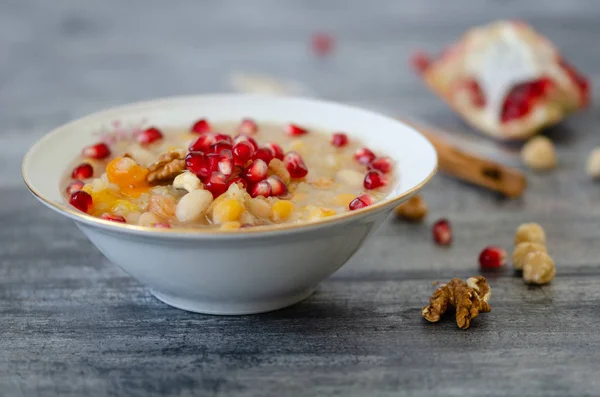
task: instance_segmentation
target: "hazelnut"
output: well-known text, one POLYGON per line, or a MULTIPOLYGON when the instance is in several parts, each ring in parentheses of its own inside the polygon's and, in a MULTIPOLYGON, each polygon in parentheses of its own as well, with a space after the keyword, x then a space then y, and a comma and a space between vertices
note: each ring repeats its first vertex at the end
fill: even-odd
POLYGON ((408 221, 413 222, 420 222, 424 219, 427 214, 428 209, 427 205, 421 195, 415 195, 409 199, 396 207, 394 213, 399 217, 408 221))
POLYGON ((523 262, 525 258, 529 253, 536 252, 540 252, 547 253, 547 248, 542 244, 534 242, 520 242, 515 248, 512 255, 512 263, 515 270, 523 270, 523 262))
POLYGON ((549 282, 554 278, 556 271, 554 262, 550 256, 546 253, 537 251, 539 252, 532 252, 526 255, 523 261, 523 279, 526 283, 533 284, 545 284, 549 282))
POLYGON ((544 245, 546 244, 546 238, 544 229, 540 225, 536 223, 523 223, 516 229, 514 243, 516 245, 523 242, 531 242, 538 243, 544 245))
POLYGON ((534 170, 548 170, 554 168, 557 163, 556 153, 552 141, 546 137, 541 136, 530 139, 524 146, 521 151, 521 159, 526 166, 534 170))
POLYGON ((588 175, 595 179, 600 179, 600 147, 593 150, 590 154, 587 161, 587 171, 588 175))

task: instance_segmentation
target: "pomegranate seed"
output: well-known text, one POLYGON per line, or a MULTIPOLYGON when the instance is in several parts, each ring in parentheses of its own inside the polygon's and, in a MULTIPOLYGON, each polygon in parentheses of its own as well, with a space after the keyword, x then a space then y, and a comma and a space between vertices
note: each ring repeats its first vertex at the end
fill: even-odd
POLYGON ((252 162, 247 168, 244 175, 246 180, 252 183, 256 183, 266 178, 268 173, 268 166, 262 159, 257 159, 252 162))
POLYGON ((378 188, 384 186, 388 183, 387 178, 382 172, 376 170, 372 170, 367 173, 364 179, 363 184, 364 188, 369 190, 378 188))
POLYGON ((234 145, 232 149, 233 157, 235 165, 239 165, 243 166, 251 159, 254 153, 254 148, 250 142, 246 141, 240 141, 234 145))
POLYGON ((274 157, 278 159, 283 161, 284 156, 284 152, 282 148, 278 144, 274 143, 268 143, 264 146, 270 148, 273 152, 274 153, 274 157))
POLYGON ((218 172, 213 172, 208 179, 205 184, 205 188, 212 193, 214 199, 222 194, 226 191, 228 187, 227 178, 222 173, 218 172))
POLYGON ((91 178, 93 175, 93 167, 88 163, 82 163, 74 168, 71 175, 73 179, 77 179, 81 180, 91 178))
POLYGON ((271 195, 274 196, 279 196, 284 195, 288 193, 288 189, 286 185, 281 178, 275 175, 274 175, 267 177, 266 181, 270 184, 271 188, 271 195))
POLYGON ((211 154, 206 155, 207 167, 209 174, 211 173, 219 170, 219 162, 221 158, 220 155, 213 153, 209 153, 211 154))
POLYGON ((360 148, 355 152, 354 157, 355 160, 364 165, 367 165, 371 162, 376 158, 376 156, 372 151, 367 148, 360 148))
POLYGON ((197 121, 196 121, 191 128, 191 132, 199 134, 207 133, 207 132, 211 131, 211 127, 207 120, 205 119, 201 119, 197 121))
POLYGON ((80 190, 75 192, 71 194, 69 199, 69 203, 79 210, 86 213, 90 212, 93 206, 93 201, 91 195, 84 191, 80 190))
POLYGON ((302 178, 306 176, 308 172, 308 170, 300 154, 294 151, 291 151, 284 155, 284 163, 289 173, 292 178, 302 178))
POLYGON ((236 144, 240 142, 245 141, 249 142, 253 147, 254 151, 258 150, 259 147, 256 141, 252 137, 245 135, 241 134, 237 134, 233 139, 235 145, 236 144))
POLYGON ((79 180, 77 180, 72 182, 67 186, 66 191, 66 193, 70 195, 73 193, 82 189, 84 185, 84 182, 79 180))
POLYGON ((425 53, 421 51, 418 51, 411 56, 410 62, 414 70, 420 73, 424 73, 428 69, 432 62, 431 58, 425 53))
POLYGON ((215 135, 214 134, 215 141, 218 142, 225 142, 229 144, 229 145, 233 145, 233 138, 229 135, 220 133, 215 135))
POLYGON ((210 152, 210 146, 216 143, 215 136, 209 133, 202 133, 189 147, 189 151, 201 151, 206 153, 210 152))
POLYGON ((334 133, 332 136, 331 140, 331 144, 336 147, 343 147, 347 145, 349 141, 348 137, 346 134, 342 133, 334 133))
POLYGON ((392 160, 388 157, 379 157, 381 158, 377 158, 370 163, 369 164, 369 169, 372 170, 377 170, 385 174, 390 172, 393 166, 392 164, 392 160))
POLYGON ((226 176, 232 175, 234 169, 234 165, 233 158, 231 150, 222 150, 219 157, 218 166, 219 171, 226 176))
POLYGON ((85 147, 82 152, 82 156, 95 159, 103 159, 110 156, 111 152, 108 146, 104 143, 97 143, 97 144, 85 147))
POLYGON ((482 90, 478 82, 472 79, 467 80, 462 82, 461 87, 466 90, 470 93, 472 103, 475 107, 480 108, 484 107, 486 104, 486 100, 482 90))
POLYGON ((330 34, 321 32, 320 33, 316 33, 312 36, 311 41, 311 47, 314 52, 317 56, 325 56, 331 53, 333 49, 334 45, 334 39, 330 34))
POLYGON ((488 246, 481 251, 479 258, 479 264, 482 269, 492 269, 500 267, 506 264, 507 252, 503 248, 495 246, 488 246))
POLYGON ((155 228, 161 228, 170 229, 171 227, 171 225, 167 223, 155 223, 151 225, 155 228))
POLYGON ((268 147, 265 147, 258 149, 254 154, 252 158, 254 160, 259 159, 263 160, 266 164, 269 164, 270 162, 275 156, 274 152, 269 148, 268 147))
POLYGON ((138 142, 142 145, 146 145, 161 139, 163 138, 163 136, 162 132, 158 129, 154 127, 150 127, 137 135, 136 138, 138 142))
POLYGON ((103 213, 100 218, 105 220, 122 223, 126 223, 126 219, 123 216, 110 214, 108 213, 103 213))
POLYGON ((294 124, 290 124, 285 127, 285 131, 287 135, 292 137, 304 135, 308 133, 308 130, 294 124))
POLYGON ((441 219, 434 224, 432 228, 432 232, 434 240, 438 245, 450 245, 452 241, 452 233, 451 226, 449 221, 445 219, 441 219))
POLYGON ((245 179, 244 179, 240 177, 235 177, 231 179, 230 179, 228 183, 228 187, 233 184, 236 183, 241 184, 244 189, 246 189, 248 185, 248 184, 245 179))
POLYGON ((554 84, 549 78, 544 77, 530 82, 519 84, 512 88, 505 100, 502 107, 501 120, 504 123, 512 120, 521 118, 526 115, 529 114, 539 100, 541 98, 547 95, 549 91, 553 88, 554 84))
POLYGON ((369 195, 365 194, 359 196, 353 200, 349 203, 349 208, 351 211, 360 209, 371 205, 372 203, 372 199, 369 195))
POLYGON ((224 141, 217 141, 216 143, 212 144, 209 148, 209 152, 212 153, 221 154, 222 150, 227 150, 231 151, 232 149, 232 145, 224 141))
POLYGON ((208 162, 204 153, 200 152, 189 152, 185 157, 185 168, 197 175, 201 179, 207 177, 210 173, 208 169, 208 162))
POLYGON ((256 134, 258 130, 258 126, 254 120, 249 118, 244 118, 246 119, 243 119, 238 129, 239 133, 246 135, 252 135, 256 134))
POLYGON ((253 198, 260 196, 268 197, 271 196, 272 190, 270 183, 266 180, 264 180, 255 184, 250 188, 249 193, 253 198))

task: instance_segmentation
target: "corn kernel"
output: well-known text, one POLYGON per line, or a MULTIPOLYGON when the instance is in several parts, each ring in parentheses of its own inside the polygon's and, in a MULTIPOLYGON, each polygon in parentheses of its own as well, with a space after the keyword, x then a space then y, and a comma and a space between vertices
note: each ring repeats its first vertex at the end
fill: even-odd
POLYGON ((271 210, 271 219, 276 222, 284 221, 288 219, 291 215, 294 209, 294 206, 292 202, 287 200, 279 200, 272 205, 271 210))
POLYGON ((348 207, 349 203, 356 197, 355 195, 346 193, 342 193, 342 194, 337 195, 334 201, 336 204, 342 207, 348 207))
POLYGON ((231 222, 226 222, 221 225, 220 229, 223 230, 235 230, 240 229, 241 225, 241 223, 237 221, 229 221, 231 222))
POLYGON ((332 216, 336 214, 336 211, 332 209, 321 207, 317 207, 319 208, 315 208, 311 209, 308 215, 308 219, 311 220, 318 220, 327 217, 332 216))
POLYGON ((227 222, 236 221, 240 218, 245 209, 243 205, 237 200, 230 198, 228 198, 221 201, 214 206, 212 214, 213 222, 217 224, 222 224, 227 222))

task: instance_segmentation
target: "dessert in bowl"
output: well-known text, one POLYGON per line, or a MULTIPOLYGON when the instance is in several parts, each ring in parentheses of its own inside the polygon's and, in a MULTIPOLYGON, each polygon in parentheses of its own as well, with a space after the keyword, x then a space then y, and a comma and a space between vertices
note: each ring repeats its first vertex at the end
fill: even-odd
POLYGON ((146 285, 158 299, 181 309, 212 314, 245 314, 273 310, 298 302, 311 294, 320 281, 344 265, 393 208, 419 190, 435 173, 437 161, 435 150, 418 132, 398 121, 371 112, 334 103, 306 99, 241 95, 209 95, 167 99, 129 105, 90 115, 55 129, 32 147, 23 160, 23 178, 34 195, 45 205, 74 220, 76 224, 106 257, 146 285))

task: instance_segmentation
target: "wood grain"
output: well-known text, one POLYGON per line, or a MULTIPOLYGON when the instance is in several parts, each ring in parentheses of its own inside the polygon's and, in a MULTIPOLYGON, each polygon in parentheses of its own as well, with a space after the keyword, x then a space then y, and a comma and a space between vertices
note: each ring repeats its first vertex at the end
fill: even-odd
POLYGON ((120 1, 33 0, 0 2, 0 143, 2 147, 0 183, 0 396, 298 396, 600 396, 600 259, 600 187, 585 176, 586 153, 599 144, 597 108, 576 116, 546 133, 556 142, 560 167, 548 174, 528 174, 528 193, 518 200, 509 200, 440 175, 423 192, 431 211, 424 225, 409 225, 390 219, 347 265, 324 282, 310 299, 289 309, 257 316, 223 317, 196 315, 169 308, 152 297, 146 289, 103 258, 72 223, 39 204, 27 192, 20 179, 20 162, 26 148, 50 129, 73 118, 117 104, 160 96, 229 90, 229 74, 239 70, 267 74, 303 84, 319 96, 425 120, 450 131, 466 131, 467 141, 480 143, 479 155, 501 155, 506 164, 518 164, 518 147, 496 145, 474 133, 423 86, 405 64, 414 48, 437 51, 469 26, 498 18, 526 18, 564 50, 566 58, 599 82, 600 58, 595 51, 600 10, 595 0, 504 1, 384 0, 367 4, 360 0, 304 1, 120 1), (428 325, 418 313, 435 287, 430 282, 476 274, 478 252, 489 243, 511 248, 514 227, 527 220, 543 224, 559 272, 552 285, 529 288, 509 271, 488 275, 492 288, 492 312, 478 317, 468 331, 458 330, 452 320, 428 325), (307 52, 310 34, 322 30, 333 32, 337 48, 330 58, 316 59, 307 52), (431 244, 429 225, 442 216, 450 219, 454 227, 454 245, 446 250, 431 244))

